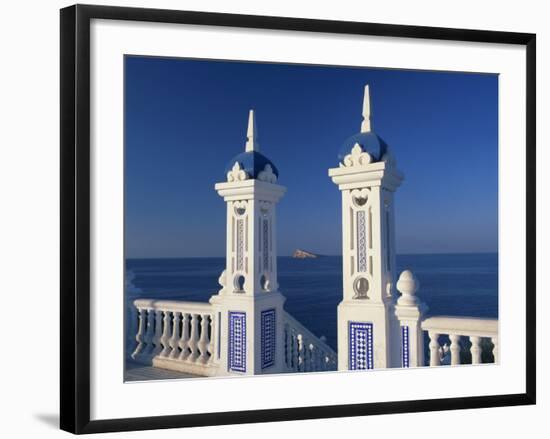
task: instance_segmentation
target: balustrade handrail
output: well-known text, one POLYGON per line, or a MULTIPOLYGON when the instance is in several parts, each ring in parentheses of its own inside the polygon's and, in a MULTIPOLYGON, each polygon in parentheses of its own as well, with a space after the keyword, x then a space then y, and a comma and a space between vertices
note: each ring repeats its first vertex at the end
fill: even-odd
POLYGON ((330 355, 336 356, 336 352, 326 343, 317 336, 310 331, 291 315, 285 311, 284 314, 284 321, 297 332, 303 334, 303 336, 309 339, 315 340, 319 348, 324 350, 330 355))
POLYGON ((442 334, 455 334, 465 336, 494 337, 498 337, 498 319, 463 317, 439 316, 434 316, 424 319, 421 323, 421 328, 426 331, 430 331, 442 334))
POLYGON ((151 309, 161 311, 171 311, 194 312, 211 312, 212 304, 205 302, 197 302, 173 300, 140 299, 136 299, 133 303, 136 308, 143 309, 151 309))

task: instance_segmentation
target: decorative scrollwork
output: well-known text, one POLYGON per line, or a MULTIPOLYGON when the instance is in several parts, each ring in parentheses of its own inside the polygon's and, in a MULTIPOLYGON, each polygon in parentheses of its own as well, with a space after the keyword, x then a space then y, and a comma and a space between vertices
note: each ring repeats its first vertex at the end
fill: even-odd
POLYGON ((240 162, 235 162, 235 163, 232 169, 227 174, 227 181, 230 182, 243 181, 249 178, 248 174, 242 169, 240 164, 238 163, 240 162))
POLYGON ((357 142, 353 147, 350 154, 346 155, 343 161, 343 166, 346 167, 362 166, 370 164, 372 161, 372 156, 367 152, 363 151, 362 147, 357 142))
POLYGON ((266 164, 263 171, 259 172, 258 176, 258 180, 265 181, 270 183, 274 183, 277 181, 277 177, 275 173, 273 171, 272 167, 269 163, 267 164, 266 164))
POLYGON ((236 216, 242 216, 246 213, 247 205, 247 201, 237 201, 233 203, 234 211, 236 216))
POLYGON ((351 191, 351 194, 352 200, 355 206, 359 208, 363 207, 366 205, 370 191, 367 187, 362 189, 355 189, 351 191))

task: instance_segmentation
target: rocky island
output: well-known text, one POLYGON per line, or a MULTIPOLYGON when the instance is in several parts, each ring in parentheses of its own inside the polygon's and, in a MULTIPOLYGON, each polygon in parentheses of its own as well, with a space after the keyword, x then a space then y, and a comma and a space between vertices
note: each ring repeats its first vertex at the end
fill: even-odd
POLYGON ((295 258, 303 259, 308 258, 316 258, 319 256, 317 255, 304 250, 298 249, 297 248, 294 252, 292 257, 295 258))

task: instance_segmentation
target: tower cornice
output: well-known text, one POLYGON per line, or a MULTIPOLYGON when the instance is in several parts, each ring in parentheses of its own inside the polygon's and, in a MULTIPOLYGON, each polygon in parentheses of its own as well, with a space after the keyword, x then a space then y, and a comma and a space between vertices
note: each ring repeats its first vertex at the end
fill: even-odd
POLYGON ((377 162, 366 165, 358 166, 332 168, 328 170, 328 174, 334 183, 338 185, 340 190, 348 189, 352 189, 364 187, 381 186, 390 191, 395 191, 400 185, 404 178, 404 174, 386 162, 377 162))
POLYGON ((218 183, 214 186, 219 195, 223 197, 225 201, 259 199, 266 201, 276 202, 283 196, 286 191, 286 187, 273 183, 271 183, 255 179, 250 179, 239 181, 218 183))

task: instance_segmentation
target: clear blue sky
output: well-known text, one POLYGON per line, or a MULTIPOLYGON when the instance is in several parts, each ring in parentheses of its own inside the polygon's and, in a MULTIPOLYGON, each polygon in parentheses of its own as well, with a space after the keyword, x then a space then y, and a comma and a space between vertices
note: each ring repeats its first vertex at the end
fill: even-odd
POLYGON ((280 255, 287 255, 300 248, 323 254, 341 254, 341 195, 327 175, 327 169, 338 165, 338 150, 345 139, 360 130, 363 87, 368 83, 371 91, 373 130, 391 146, 405 178, 396 195, 396 241, 398 253, 496 252, 498 239, 498 75, 209 61, 137 57, 125 57, 125 209, 126 251, 128 257, 189 257, 223 256, 225 252, 225 204, 214 190, 214 184, 225 180, 224 168, 231 158, 244 150, 248 109, 255 108, 262 152, 276 164, 280 173, 279 182, 289 189, 278 206, 278 242, 280 255))

